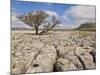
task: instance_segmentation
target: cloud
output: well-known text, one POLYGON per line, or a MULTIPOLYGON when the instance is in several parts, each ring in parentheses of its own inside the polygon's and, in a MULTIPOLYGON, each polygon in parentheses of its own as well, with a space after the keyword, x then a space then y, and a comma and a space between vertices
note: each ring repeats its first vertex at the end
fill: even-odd
POLYGON ((63 23, 62 24, 63 26, 71 28, 75 28, 79 26, 81 24, 87 22, 95 22, 95 16, 96 18, 95 13, 96 15, 95 11, 95 7, 93 6, 71 6, 69 9, 64 12, 61 18, 63 23))
POLYGON ((56 17, 54 18, 58 20, 59 17, 57 13, 54 11, 45 10, 45 13, 49 15, 47 19, 46 20, 52 24, 53 24, 52 20, 53 21, 55 20, 51 17, 56 17))
POLYGON ((52 16, 56 16, 54 17, 58 18, 58 14, 54 11, 45 10, 45 11, 48 15, 52 17, 52 16))
POLYGON ((54 4, 47 2, 43 2, 45 3, 49 6, 52 6, 54 4))
MULTIPOLYGON (((48 10, 44 10, 44 12, 46 12, 49 16, 53 17, 51 16, 56 16, 56 20, 57 19, 61 21, 61 24, 58 25, 62 28, 76 28, 81 24, 87 22, 95 22, 96 17, 95 13, 96 15, 95 10, 95 6, 82 6, 78 5, 76 6, 72 6, 68 8, 70 9, 68 9, 63 12, 61 13, 63 14, 58 15, 58 13, 54 11, 50 11, 48 8, 48 10)), ((23 22, 16 18, 16 17, 18 13, 17 14, 14 12, 12 12, 12 27, 19 27, 30 28, 32 28, 27 25, 23 23, 23 22)), ((51 20, 51 18, 47 19, 50 20, 51 20)))
POLYGON ((31 28, 31 27, 25 24, 17 18, 16 19, 17 14, 14 12, 12 12, 11 23, 11 27, 14 28, 31 28))
MULTIPOLYGON (((68 11, 68 13, 72 15, 74 18, 79 19, 91 19, 89 20, 94 19, 95 19, 95 7, 93 6, 72 6, 68 11)), ((67 11, 66 12, 67 14, 67 11)))

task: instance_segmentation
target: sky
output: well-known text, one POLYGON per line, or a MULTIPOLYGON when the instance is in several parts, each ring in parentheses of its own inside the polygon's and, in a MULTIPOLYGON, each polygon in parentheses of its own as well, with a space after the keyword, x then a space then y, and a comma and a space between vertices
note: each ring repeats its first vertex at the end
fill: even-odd
POLYGON ((41 2, 36 2, 22 1, 12 0, 11 6, 12 18, 12 24, 11 26, 15 28, 17 27, 32 28, 22 22, 18 19, 16 17, 17 15, 26 14, 29 12, 33 11, 34 10, 42 10, 51 16, 53 16, 53 15, 57 17, 61 22, 62 23, 58 25, 62 28, 70 28, 68 29, 72 28, 76 28, 81 24, 87 22, 95 22, 95 6, 84 5, 70 4, 61 4, 53 3, 49 3, 43 2, 45 3, 41 2))

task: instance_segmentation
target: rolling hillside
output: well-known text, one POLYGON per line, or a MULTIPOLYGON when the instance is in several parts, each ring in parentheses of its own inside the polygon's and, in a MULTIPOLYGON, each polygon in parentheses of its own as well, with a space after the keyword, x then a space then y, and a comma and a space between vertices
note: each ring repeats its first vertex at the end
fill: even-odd
POLYGON ((89 22, 87 23, 82 24, 76 29, 81 30, 90 30, 95 31, 96 29, 96 23, 92 22, 89 22))

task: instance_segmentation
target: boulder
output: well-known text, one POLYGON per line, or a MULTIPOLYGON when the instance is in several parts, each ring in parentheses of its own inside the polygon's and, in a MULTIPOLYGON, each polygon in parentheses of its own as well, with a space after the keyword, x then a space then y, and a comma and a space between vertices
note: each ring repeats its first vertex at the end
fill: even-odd
POLYGON ((63 58, 70 60, 72 64, 73 63, 77 68, 77 70, 82 70, 83 69, 82 65, 78 59, 75 55, 65 55, 65 57, 63 58))
POLYGON ((64 57, 66 55, 73 55, 74 51, 74 47, 70 46, 62 47, 64 46, 57 46, 57 48, 59 52, 59 57, 64 57))
POLYGON ((73 70, 77 70, 77 67, 71 62, 70 61, 70 60, 62 58, 58 58, 56 65, 56 70, 61 71, 66 71, 73 70))
POLYGON ((25 72, 25 61, 22 59, 20 60, 16 61, 18 60, 13 61, 13 64, 11 68, 11 73, 14 74, 21 74, 25 72), (14 64, 14 62, 15 62, 15 63, 14 64))
POLYGON ((84 54, 86 55, 82 55, 80 56, 83 61, 84 61, 86 69, 95 69, 96 67, 95 63, 93 61, 93 57, 89 54, 84 54))
POLYGON ((87 46, 82 47, 78 46, 79 47, 76 47, 75 53, 78 55, 84 55, 88 53, 94 49, 91 47, 85 47, 87 46))
POLYGON ((53 68, 53 64, 56 62, 56 58, 57 56, 56 51, 54 47, 55 46, 46 45, 45 47, 41 49, 41 50, 37 56, 32 62, 29 66, 26 72, 27 73, 33 73, 46 72, 52 72, 53 68))

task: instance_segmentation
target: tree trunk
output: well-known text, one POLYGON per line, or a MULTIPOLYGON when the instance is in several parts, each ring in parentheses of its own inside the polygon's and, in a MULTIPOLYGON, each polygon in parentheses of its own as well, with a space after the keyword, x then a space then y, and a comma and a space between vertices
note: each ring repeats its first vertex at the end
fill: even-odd
POLYGON ((38 27, 35 28, 36 32, 35 34, 38 35, 38 27))

